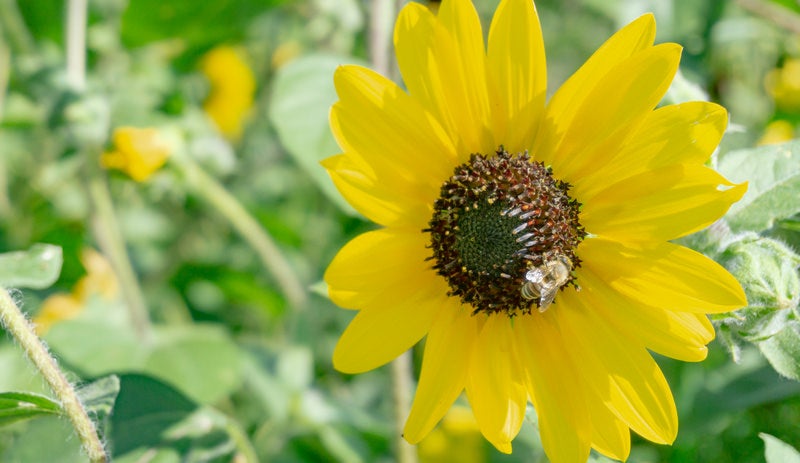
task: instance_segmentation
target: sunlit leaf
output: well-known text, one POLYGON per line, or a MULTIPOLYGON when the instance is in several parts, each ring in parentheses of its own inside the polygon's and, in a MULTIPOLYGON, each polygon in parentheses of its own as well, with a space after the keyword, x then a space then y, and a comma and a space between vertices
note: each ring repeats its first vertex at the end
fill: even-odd
POLYGON ((145 371, 171 383, 188 396, 201 403, 212 404, 228 395, 240 385, 242 377, 242 364, 240 351, 224 330, 212 325, 167 326, 159 329, 157 335, 157 344, 148 357, 144 366, 145 371))
POLYGON ((293 60, 278 71, 273 84, 272 93, 273 101, 270 110, 269 116, 277 131, 282 143, 295 160, 317 184, 327 196, 345 212, 355 213, 353 209, 343 200, 325 171, 319 164, 323 159, 341 152, 330 131, 328 120, 330 108, 337 98, 333 82, 334 71, 339 65, 352 63, 359 64, 354 58, 338 56, 315 54, 293 60))
POLYGON ((103 377, 89 383, 81 386, 78 390, 78 395, 87 411, 96 421, 100 422, 112 413, 113 407, 120 391, 120 380, 118 376, 114 375, 103 377))
POLYGON ((772 227, 775 221, 789 217, 800 211, 800 203, 797 199, 800 195, 800 142, 794 141, 781 145, 762 146, 758 148, 735 151, 722 156, 718 166, 719 170, 730 180, 737 183, 745 181, 749 182, 748 190, 742 199, 731 207, 726 217, 733 231, 748 230, 759 232, 772 227))
POLYGON ((59 403, 43 395, 24 392, 5 392, 0 394, 0 426, 41 415, 48 415, 59 414, 61 409, 59 403))
POLYGON ((59 246, 47 244, 35 244, 26 251, 16 251, 0 254, 0 286, 7 287, 21 287, 39 289, 46 288, 53 284, 59 277, 63 260, 62 251, 59 246))
POLYGON ((765 444, 765 457, 767 463, 800 463, 800 453, 794 447, 767 433, 759 433, 759 437, 761 437, 765 444))
POLYGON ((791 321, 779 332, 765 341, 758 343, 758 347, 777 372, 789 378, 800 381, 800 322, 795 321, 791 321))

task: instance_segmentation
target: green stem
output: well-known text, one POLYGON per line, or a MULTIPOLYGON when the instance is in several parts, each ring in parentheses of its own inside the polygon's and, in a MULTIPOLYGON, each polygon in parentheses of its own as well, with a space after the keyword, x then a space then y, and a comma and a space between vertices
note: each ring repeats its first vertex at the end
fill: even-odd
POLYGON ((257 454, 251 443, 248 439, 247 435, 238 423, 234 420, 225 416, 225 427, 228 434, 232 439, 237 450, 237 462, 246 463, 258 463, 259 459, 257 454))
POLYGON ((0 0, 0 25, 4 31, 6 37, 15 51, 26 54, 34 52, 35 42, 26 26, 23 18, 18 8, 16 0, 0 0))
POLYGON ((87 13, 87 0, 69 0, 67 4, 66 43, 66 67, 67 81, 78 91, 84 91, 86 83, 86 35, 87 13))
POLYGON ((108 462, 108 457, 93 422, 89 417, 79 399, 75 390, 58 367, 56 361, 50 354, 42 342, 35 333, 32 326, 4 288, 0 288, 0 320, 44 378, 61 404, 63 411, 71 422, 91 463, 108 462))
POLYGON ((410 444, 402 438, 402 431, 404 427, 406 419, 409 413, 411 401, 411 392, 413 385, 413 377, 411 355, 411 351, 407 351, 394 360, 391 364, 391 369, 393 384, 393 399, 395 407, 396 437, 397 435, 396 443, 397 461, 400 463, 417 463, 418 459, 417 450, 416 446, 410 444))
POLYGON ((120 282, 121 290, 127 306, 131 323, 140 339, 144 341, 148 341, 153 333, 145 300, 126 248, 114 211, 111 197, 106 180, 98 170, 94 169, 88 181, 88 192, 93 207, 92 226, 93 233, 104 255, 107 256, 120 282))
POLYGON ((272 238, 259 223, 241 204, 231 193, 190 159, 183 157, 173 156, 172 161, 173 165, 177 166, 185 176, 193 191, 225 217, 235 229, 248 243, 256 252, 265 267, 278 284, 290 304, 296 308, 303 308, 308 298, 305 287, 300 281, 289 263, 282 254, 272 238))

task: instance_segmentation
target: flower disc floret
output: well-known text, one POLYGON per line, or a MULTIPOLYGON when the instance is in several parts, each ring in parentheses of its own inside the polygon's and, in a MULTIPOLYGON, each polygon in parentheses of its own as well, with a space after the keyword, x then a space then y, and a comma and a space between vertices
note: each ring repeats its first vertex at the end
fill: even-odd
MULTIPOLYGON (((574 269, 580 262, 574 250, 586 234, 578 219, 580 203, 568 195, 570 184, 553 178, 552 172, 541 163, 531 160, 527 152, 513 155, 500 148, 493 156, 473 154, 468 162, 456 167, 452 177, 442 184, 440 196, 435 202, 433 216, 426 231, 430 233, 434 267, 448 282, 451 295, 460 297, 463 302, 474 307, 474 313, 504 313, 509 316, 530 312, 531 303, 546 308, 539 300, 528 297, 523 289, 528 273, 558 259, 566 259, 574 269)), ((574 285, 575 276, 569 275, 559 286, 574 285)))

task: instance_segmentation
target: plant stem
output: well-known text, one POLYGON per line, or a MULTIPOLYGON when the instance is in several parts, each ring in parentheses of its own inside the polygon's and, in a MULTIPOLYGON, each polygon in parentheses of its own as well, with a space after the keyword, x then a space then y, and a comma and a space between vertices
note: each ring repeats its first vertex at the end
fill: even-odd
POLYGON ((413 378, 411 356, 411 351, 407 351, 394 360, 391 364, 391 369, 393 384, 393 399, 395 407, 396 441, 397 462, 402 463, 416 463, 418 460, 417 450, 416 446, 409 444, 402 436, 402 431, 410 409, 411 399, 411 390, 413 386, 413 378))
POLYGON ((86 82, 85 74, 86 56, 86 35, 87 13, 87 0, 69 0, 67 4, 66 45, 66 65, 67 81, 73 86, 75 91, 84 91, 86 82))
POLYGON ((31 53, 34 49, 35 43, 33 37, 27 29, 25 23, 17 5, 17 0, 0 0, 0 26, 5 33, 4 34, 14 51, 26 54, 31 53))
POLYGON ((116 274, 120 281, 120 285, 132 325, 137 334, 142 341, 149 341, 152 335, 152 329, 145 300, 126 248, 115 214, 111 197, 106 180, 99 171, 91 172, 88 182, 88 193, 93 207, 92 224, 92 231, 102 251, 108 258, 116 274))
POLYGON ((235 229, 257 253, 264 266, 278 284, 290 304, 295 308, 301 308, 305 305, 308 296, 304 286, 297 277, 289 262, 284 258, 277 245, 272 238, 257 221, 226 188, 200 168, 195 162, 188 158, 184 157, 173 156, 172 161, 184 174, 193 191, 225 217, 235 229))
POLYGON ((32 326, 4 288, 0 288, 0 320, 5 327, 22 348, 28 357, 44 378, 61 404, 62 409, 71 422, 91 463, 108 462, 108 457, 93 422, 88 416, 75 390, 58 367, 56 361, 50 354, 42 342, 36 335, 32 326))
POLYGON ((741 7, 772 22, 777 25, 795 34, 800 33, 800 16, 793 11, 775 2, 759 0, 737 0, 737 4, 741 7))

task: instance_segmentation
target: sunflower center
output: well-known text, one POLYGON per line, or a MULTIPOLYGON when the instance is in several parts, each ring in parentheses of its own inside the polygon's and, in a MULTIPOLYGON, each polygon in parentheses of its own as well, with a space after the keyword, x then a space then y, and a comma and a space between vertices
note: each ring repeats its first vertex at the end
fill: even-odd
POLYGON ((431 247, 433 251, 434 269, 448 281, 451 295, 460 297, 463 302, 474 307, 474 313, 483 312, 488 313, 505 312, 509 317, 530 312, 533 305, 544 311, 553 301, 559 289, 574 282, 573 269, 581 264, 574 251, 586 233, 578 220, 580 203, 568 196, 569 184, 553 178, 552 172, 541 163, 531 160, 527 153, 512 155, 501 148, 493 155, 473 154, 468 162, 456 167, 452 176, 442 186, 440 196, 434 204, 434 213, 426 231, 431 234, 431 247))

